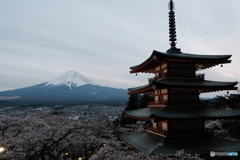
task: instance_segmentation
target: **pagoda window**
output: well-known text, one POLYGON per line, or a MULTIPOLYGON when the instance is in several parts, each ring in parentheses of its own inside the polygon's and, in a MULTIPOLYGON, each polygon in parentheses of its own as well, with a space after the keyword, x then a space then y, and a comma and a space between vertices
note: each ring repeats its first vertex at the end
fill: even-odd
POLYGON ((156 67, 156 71, 158 71, 162 68, 160 66, 158 67, 156 67))
POLYGON ((157 96, 155 96, 155 102, 159 102, 159 97, 157 96))
POLYGON ((163 95, 163 100, 168 101, 168 95, 163 95))
POLYGON ((155 93, 156 94, 160 94, 162 92, 160 90, 156 90, 155 93))
POLYGON ((162 65, 161 66, 162 69, 167 68, 167 63, 166 63, 162 65))
POLYGON ((168 90, 166 89, 161 89, 161 93, 163 94, 168 93, 168 90))
POLYGON ((167 122, 162 122, 162 130, 166 130, 167 131, 168 130, 168 126, 167 122))
POLYGON ((157 123, 153 123, 152 125, 154 129, 157 129, 157 123))

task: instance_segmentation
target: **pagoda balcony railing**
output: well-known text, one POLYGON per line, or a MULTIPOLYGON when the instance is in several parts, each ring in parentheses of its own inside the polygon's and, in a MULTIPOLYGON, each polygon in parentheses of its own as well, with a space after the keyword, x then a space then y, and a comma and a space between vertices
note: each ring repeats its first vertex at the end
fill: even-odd
POLYGON ((148 105, 164 105, 168 104, 167 100, 160 100, 158 101, 150 101, 149 100, 148 105))
MULTIPOLYGON (((153 80, 157 80, 165 77, 173 77, 188 78, 193 78, 193 74, 184 73, 186 74, 182 73, 176 73, 172 75, 169 75, 168 73, 165 73, 158 75, 152 78, 149 78, 148 80, 150 84, 153 80)), ((197 79, 205 79, 205 74, 196 74, 195 77, 197 79)))
POLYGON ((205 79, 205 74, 197 74, 183 73, 173 73, 175 74, 168 75, 168 77, 172 77, 185 78, 192 78, 201 79, 205 79))
POLYGON ((166 73, 162 73, 164 74, 156 75, 156 76, 152 78, 148 78, 150 84, 153 80, 157 80, 165 77, 168 77, 168 74, 166 73))
POLYGON ((146 126, 146 131, 154 132, 155 133, 163 135, 167 135, 167 130, 165 130, 161 128, 150 126, 146 126))
POLYGON ((174 73, 168 74, 168 77, 172 77, 183 78, 194 78, 194 74, 188 73, 184 73, 178 72, 180 73, 174 73))

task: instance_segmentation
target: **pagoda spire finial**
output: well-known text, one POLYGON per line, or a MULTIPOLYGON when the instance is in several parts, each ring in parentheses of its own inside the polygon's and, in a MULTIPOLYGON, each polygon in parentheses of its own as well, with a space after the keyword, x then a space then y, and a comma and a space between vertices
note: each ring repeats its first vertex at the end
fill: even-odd
POLYGON ((175 21, 175 12, 173 11, 174 9, 174 4, 172 0, 170 0, 169 5, 169 11, 170 9, 169 14, 169 34, 170 34, 169 36, 170 40, 169 38, 171 48, 168 50, 166 51, 169 52, 181 52, 180 49, 176 48, 176 43, 177 45, 176 39, 177 41, 176 36, 176 30, 175 26, 176 28, 175 21))

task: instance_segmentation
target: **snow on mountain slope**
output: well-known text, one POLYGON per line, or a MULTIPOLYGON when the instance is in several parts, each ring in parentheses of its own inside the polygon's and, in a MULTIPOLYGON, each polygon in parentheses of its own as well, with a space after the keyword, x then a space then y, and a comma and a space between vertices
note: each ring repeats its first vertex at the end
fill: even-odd
POLYGON ((57 86, 64 85, 64 84, 68 86, 71 90, 73 86, 76 87, 81 86, 87 84, 89 84, 98 85, 93 82, 93 81, 89 79, 85 76, 76 71, 69 71, 67 72, 62 75, 47 82, 45 83, 48 83, 44 86, 57 86))

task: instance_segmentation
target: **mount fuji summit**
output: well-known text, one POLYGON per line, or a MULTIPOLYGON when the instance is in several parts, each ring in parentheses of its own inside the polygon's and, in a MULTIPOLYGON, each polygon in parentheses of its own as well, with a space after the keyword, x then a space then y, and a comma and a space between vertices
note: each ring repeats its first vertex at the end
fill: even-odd
POLYGON ((128 98, 127 90, 101 86, 97 84, 85 76, 81 74, 76 71, 69 71, 58 77, 43 83, 28 87, 0 92, 0 105, 27 104, 25 105, 38 104, 90 104, 94 103, 99 104, 113 104, 126 103, 128 98))
POLYGON ((88 84, 97 85, 94 82, 83 75, 76 71, 69 71, 64 74, 47 82, 46 86, 50 86, 50 87, 65 85, 69 87, 71 89, 72 87, 76 87, 88 84))

